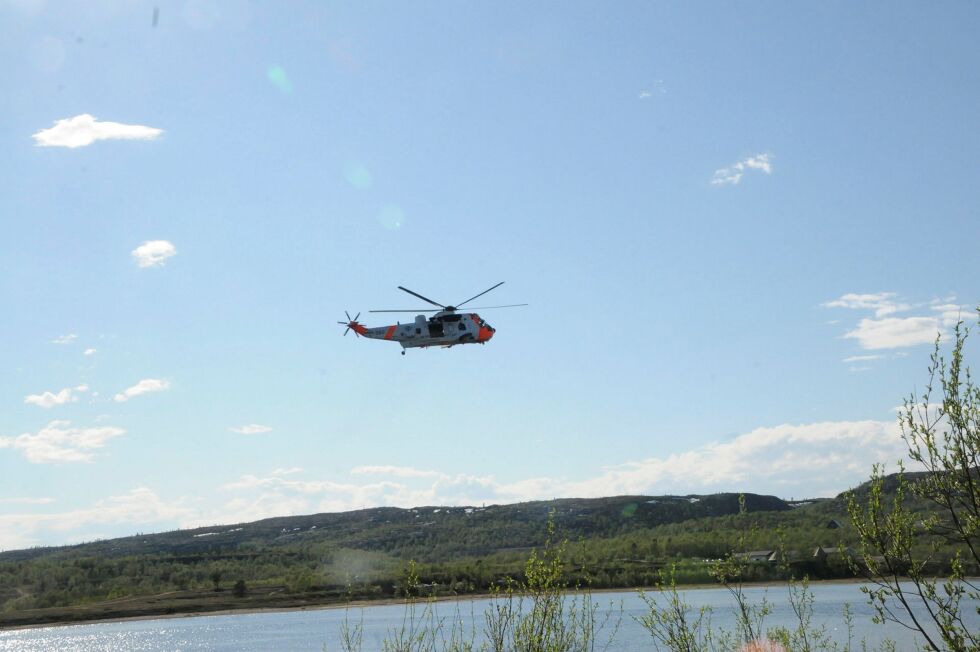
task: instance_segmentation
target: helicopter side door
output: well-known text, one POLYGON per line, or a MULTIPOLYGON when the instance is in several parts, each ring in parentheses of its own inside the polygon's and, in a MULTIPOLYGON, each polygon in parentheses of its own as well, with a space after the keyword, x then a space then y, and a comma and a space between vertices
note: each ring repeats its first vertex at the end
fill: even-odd
POLYGON ((430 338, 442 338, 444 335, 444 324, 440 318, 433 318, 428 321, 428 334, 430 338))

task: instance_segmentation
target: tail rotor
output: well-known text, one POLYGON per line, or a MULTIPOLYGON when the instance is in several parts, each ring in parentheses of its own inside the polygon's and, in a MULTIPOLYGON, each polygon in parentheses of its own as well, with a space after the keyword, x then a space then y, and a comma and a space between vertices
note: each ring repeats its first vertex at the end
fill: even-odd
POLYGON ((354 330, 355 336, 360 337, 360 336, 355 327, 359 325, 357 319, 359 318, 360 312, 352 319, 347 311, 345 309, 345 314, 348 320, 347 322, 339 321, 336 323, 347 326, 344 332, 345 337, 350 330, 354 330))

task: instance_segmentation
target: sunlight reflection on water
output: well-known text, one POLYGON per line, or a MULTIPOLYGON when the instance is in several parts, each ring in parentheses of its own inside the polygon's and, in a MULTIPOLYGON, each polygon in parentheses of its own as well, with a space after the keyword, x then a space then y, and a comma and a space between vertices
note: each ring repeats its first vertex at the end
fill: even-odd
MULTIPOLYGON (((345 609, 317 610, 213 616, 202 616, 39 628, 0 632, 0 651, 37 652, 55 650, 70 652, 105 652, 123 650, 160 652, 164 651, 307 650, 339 649, 340 627, 346 615, 345 609)), ((861 640, 865 638, 873 650, 887 635, 897 642, 899 650, 913 649, 914 645, 900 628, 878 626, 871 623, 871 613, 857 584, 814 585, 814 623, 825 625, 829 635, 839 642, 847 642, 847 632, 840 617, 844 603, 850 604, 855 625, 853 647, 859 650, 861 640)), ((635 592, 594 593, 593 598, 600 608, 600 623, 604 613, 622 614, 621 625, 609 650, 613 652, 650 648, 650 637, 634 619, 645 612, 645 606, 635 592)), ((365 652, 381 649, 384 637, 401 625, 406 612, 402 604, 351 609, 350 617, 353 622, 363 621, 365 652)), ((729 595, 722 588, 685 591, 686 599, 695 606, 706 605, 713 607, 712 624, 714 628, 731 629, 733 625, 729 595)), ((793 616, 783 587, 752 587, 747 590, 751 600, 758 602, 764 595, 773 605, 773 612, 766 621, 766 627, 793 626, 793 616)), ((487 600, 436 603, 437 616, 451 621, 457 611, 466 628, 479 632, 483 625, 483 613, 489 604, 487 600)), ((972 613, 976 605, 965 601, 964 612, 972 613)), ((608 633, 599 637, 600 648, 607 641, 608 633)), ((970 621, 980 626, 980 617, 970 621)))

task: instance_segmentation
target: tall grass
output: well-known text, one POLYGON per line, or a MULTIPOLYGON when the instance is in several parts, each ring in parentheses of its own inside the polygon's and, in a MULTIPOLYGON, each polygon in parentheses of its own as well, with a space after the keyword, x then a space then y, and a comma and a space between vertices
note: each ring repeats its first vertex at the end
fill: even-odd
MULTIPOLYGON (((459 601, 451 618, 437 616, 435 594, 424 597, 415 563, 410 561, 401 586, 406 606, 399 626, 389 629, 380 649, 384 652, 601 652, 612 646, 622 622, 623 608, 601 610, 588 585, 569 586, 566 541, 556 541, 553 523, 550 519, 545 545, 529 554, 521 580, 509 579, 492 591, 480 631, 472 611, 467 621, 461 616, 459 601)), ((841 616, 848 633, 846 642, 833 641, 825 626, 813 624, 814 596, 807 579, 788 582, 786 598, 795 617, 793 626, 768 628, 765 621, 774 607, 765 595, 760 601, 751 601, 743 586, 745 557, 733 554, 717 563, 712 574, 730 593, 736 626, 729 631, 712 627, 712 607, 693 607, 677 588, 676 566, 661 574, 657 591, 639 593, 647 610, 633 619, 650 634, 650 649, 681 652, 873 652, 864 640, 855 646, 850 608, 845 604, 841 616)), ((349 609, 341 626, 341 652, 363 652, 363 620, 352 622, 349 609)), ((877 650, 895 651, 895 643, 886 640, 877 650)))

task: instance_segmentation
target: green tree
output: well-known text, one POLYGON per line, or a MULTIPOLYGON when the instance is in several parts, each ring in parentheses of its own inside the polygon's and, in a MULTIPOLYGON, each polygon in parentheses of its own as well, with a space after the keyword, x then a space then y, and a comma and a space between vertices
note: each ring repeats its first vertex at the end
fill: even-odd
POLYGON ((874 467, 867 497, 862 501, 852 492, 848 500, 848 511, 859 536, 863 560, 855 565, 873 584, 864 589, 876 613, 876 622, 892 621, 920 633, 930 650, 980 651, 980 633, 971 630, 964 621, 961 601, 964 596, 980 600, 978 585, 967 577, 969 569, 976 574, 980 561, 980 390, 973 382, 969 367, 964 364, 964 351, 970 329, 962 321, 955 327, 953 347, 948 360, 941 354, 938 337, 931 357, 926 388, 919 399, 913 395, 905 401, 900 418, 902 436, 908 447, 909 458, 922 472, 921 477, 911 480, 900 466, 893 500, 885 501, 885 478, 881 466, 874 467), (945 578, 932 577, 939 548, 945 545, 956 548, 945 578), (916 498, 932 505, 931 515, 924 519, 909 506, 916 498), (933 395, 936 381, 940 384, 941 398, 933 395), (916 543, 922 539, 928 542, 926 549, 916 543))

